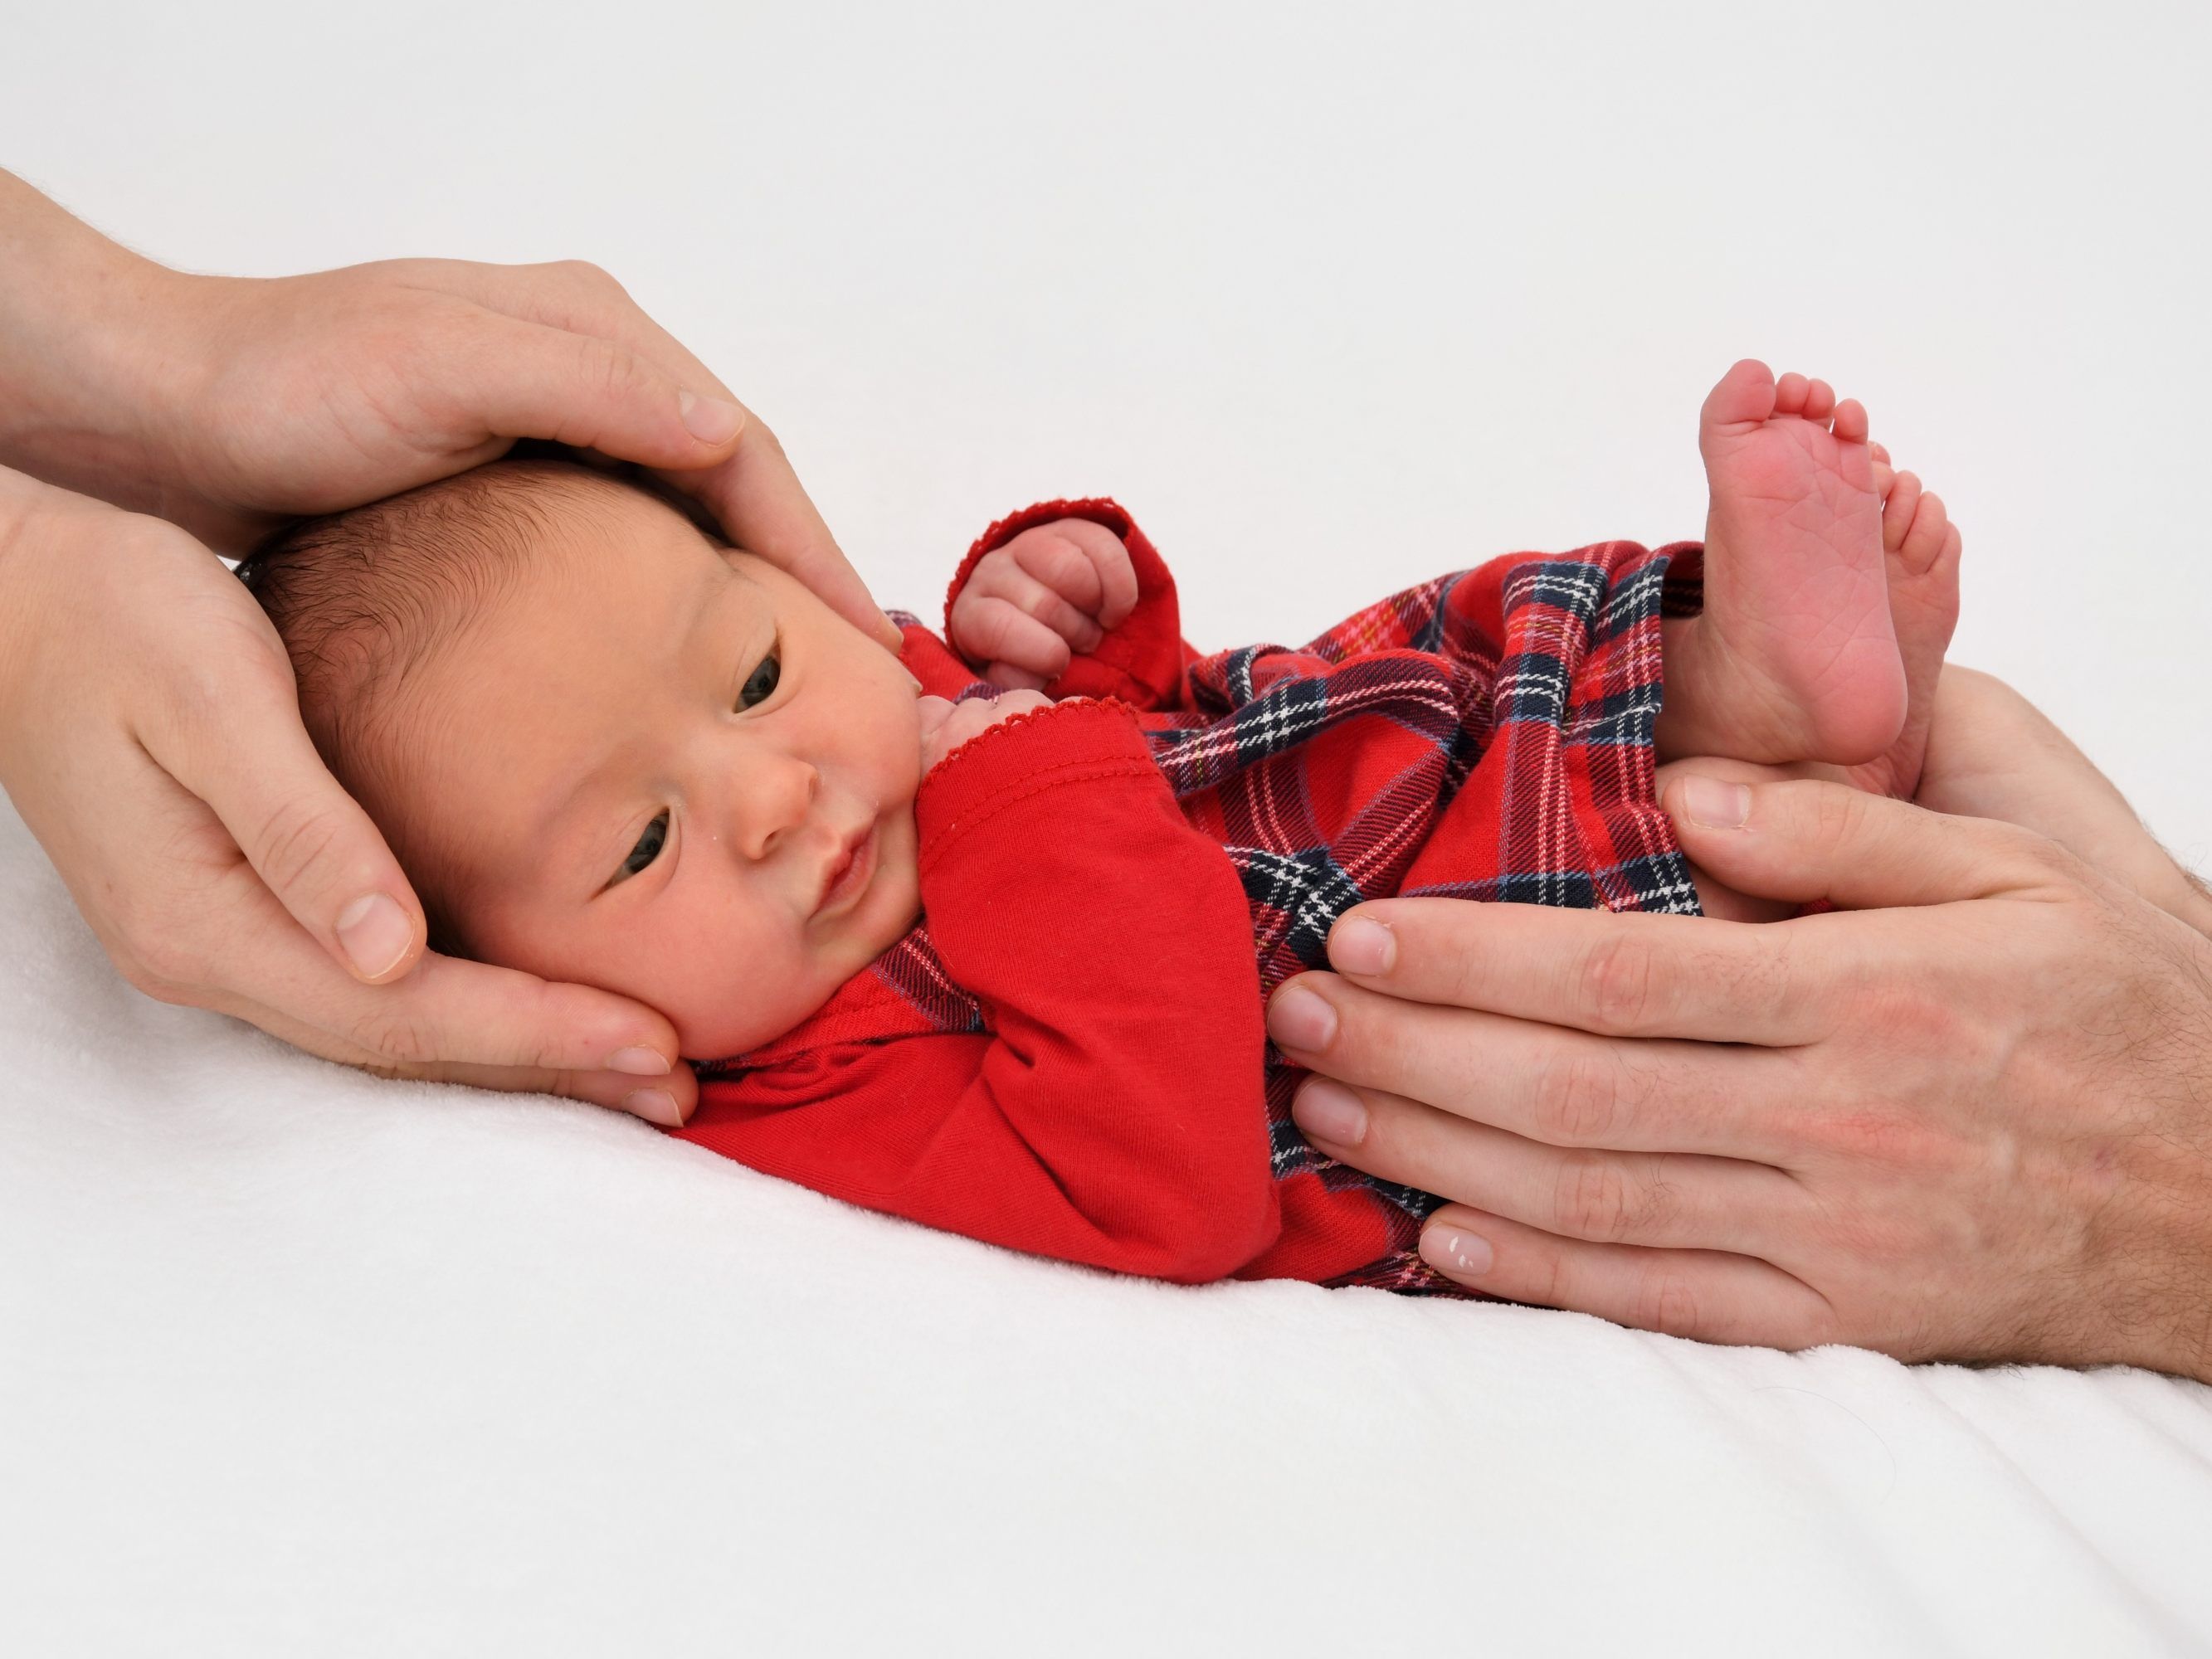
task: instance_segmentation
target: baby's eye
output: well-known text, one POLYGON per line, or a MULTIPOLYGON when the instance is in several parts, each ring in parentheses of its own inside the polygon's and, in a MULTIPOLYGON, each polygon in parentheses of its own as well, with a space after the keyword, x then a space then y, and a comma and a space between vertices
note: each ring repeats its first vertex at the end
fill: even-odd
POLYGON ((669 814, 664 811, 656 817, 641 835, 612 880, 617 883, 640 873, 653 863, 665 845, 669 824, 669 814))
POLYGON ((745 681, 739 693, 738 706, 740 709, 748 708, 767 699, 775 690, 780 679, 780 665, 777 656, 771 654, 763 659, 745 681))

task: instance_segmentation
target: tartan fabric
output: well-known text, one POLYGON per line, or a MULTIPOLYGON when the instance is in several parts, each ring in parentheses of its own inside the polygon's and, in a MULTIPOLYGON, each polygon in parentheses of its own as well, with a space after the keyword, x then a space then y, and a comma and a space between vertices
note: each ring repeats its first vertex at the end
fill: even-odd
MULTIPOLYGON (((1384 896, 1433 896, 1591 908, 1694 912, 1689 872, 1655 798, 1651 734, 1662 691, 1661 616, 1695 610, 1700 549, 1608 542, 1562 555, 1511 555, 1378 600, 1297 648, 1261 644, 1201 657, 1181 641, 1173 582, 1155 549, 1116 503, 1095 499, 1044 502, 990 527, 961 564, 947 605, 981 557, 1030 526, 1070 516, 1091 519, 1121 536, 1138 569, 1139 601, 1133 616, 1047 690, 1053 697, 1110 696, 1134 706, 1152 757, 1189 824, 1218 844, 1243 885, 1262 996, 1293 974, 1325 965, 1328 927, 1352 905, 1384 896)), ((1239 1273, 1455 1294, 1415 1254, 1419 1221, 1442 1200, 1367 1176, 1318 1154, 1297 1133, 1288 1106, 1300 1074, 1268 1044, 1263 1079, 1267 1153, 1283 1210, 1283 1237, 1239 1273)), ((825 1045, 988 1029, 982 1010, 943 967, 924 923, 881 957, 800 1030, 702 1075, 727 1076, 788 1063, 825 1045)), ((904 617, 908 665, 933 692, 957 698, 996 694, 920 623, 904 617)))

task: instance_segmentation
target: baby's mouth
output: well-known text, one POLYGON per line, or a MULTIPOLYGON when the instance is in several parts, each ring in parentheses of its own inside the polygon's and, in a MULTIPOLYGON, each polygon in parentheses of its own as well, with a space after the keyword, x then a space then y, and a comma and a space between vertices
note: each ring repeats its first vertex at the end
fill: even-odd
POLYGON ((860 835, 846 842, 824 866, 819 894, 812 915, 812 920, 824 920, 843 914, 856 903, 873 875, 877 860, 878 830, 872 822, 860 835))

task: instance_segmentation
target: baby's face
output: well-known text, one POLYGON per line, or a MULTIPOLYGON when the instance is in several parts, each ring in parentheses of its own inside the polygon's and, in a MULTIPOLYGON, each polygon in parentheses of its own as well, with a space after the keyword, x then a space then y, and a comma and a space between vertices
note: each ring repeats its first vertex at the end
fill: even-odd
POLYGON ((674 1022, 684 1054, 704 1059, 738 1054, 792 1029, 913 925, 920 908, 913 803, 921 770, 916 684, 892 654, 836 616, 798 583, 754 556, 720 550, 657 503, 599 499, 559 515, 526 583, 491 606, 409 690, 409 749, 385 769, 408 802, 407 820, 443 861, 457 927, 471 952, 501 965, 615 990, 659 1009, 674 1022))

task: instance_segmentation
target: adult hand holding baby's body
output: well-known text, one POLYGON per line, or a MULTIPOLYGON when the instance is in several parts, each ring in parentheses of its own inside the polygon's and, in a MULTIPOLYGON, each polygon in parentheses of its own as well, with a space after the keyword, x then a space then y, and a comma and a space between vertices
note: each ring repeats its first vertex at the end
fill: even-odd
POLYGON ((301 726, 284 653, 243 590, 185 530, 234 552, 285 515, 355 505, 476 465, 522 437, 546 437, 647 465, 705 504, 736 539, 792 572, 887 645, 897 637, 839 554, 771 434, 602 273, 580 264, 514 268, 410 260, 271 282, 185 276, 128 254, 3 172, 0 178, 0 777, 121 968, 155 995, 232 1011, 305 1048, 351 1062, 510 1088, 556 1088, 665 1121, 687 1110, 693 1090, 665 1019, 623 1000, 423 954, 421 907, 381 839, 318 761, 301 726), (122 514, 3 471, 7 466, 159 518, 122 514))
MULTIPOLYGON (((2212 947, 2202 894, 2160 873, 2145 836, 2087 803, 2102 780, 2009 694, 1968 681, 1983 715, 2009 722, 1986 753, 2031 757, 2068 805, 2051 838, 2002 823, 1946 817, 1817 781, 1671 789, 1667 799, 1690 855, 1744 891, 1843 908, 1773 926, 1416 899, 1364 907, 1338 923, 1330 948, 1341 977, 1309 975, 1284 987, 1270 1012, 1275 1040, 1316 1072, 1297 1109, 1308 1137, 1335 1158, 1460 1201, 1430 1219, 1424 1255, 1470 1288, 1706 1340, 1796 1347, 1847 1341, 1905 1357, 2141 1364, 2212 1379, 2212 947), (2120 880, 2093 872, 2069 847, 2098 857, 2120 880)), ((2021 779, 1999 785, 1971 756, 1943 756, 1941 711, 1930 779, 2034 814, 2021 779)))

